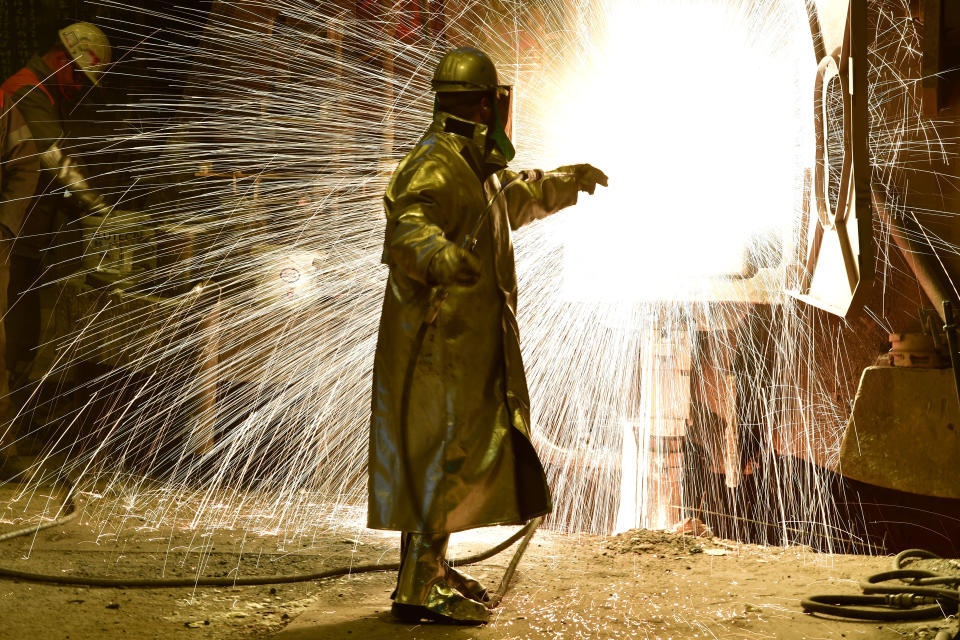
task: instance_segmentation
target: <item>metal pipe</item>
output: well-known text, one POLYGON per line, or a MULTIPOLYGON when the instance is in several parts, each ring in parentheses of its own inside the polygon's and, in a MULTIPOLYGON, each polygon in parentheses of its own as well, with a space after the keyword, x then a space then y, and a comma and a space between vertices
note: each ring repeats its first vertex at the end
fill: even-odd
POLYGON ((946 325, 952 320, 944 316, 943 306, 944 302, 950 302, 954 308, 960 308, 960 300, 948 274, 940 263, 931 259, 930 253, 933 249, 928 241, 924 247, 912 238, 923 236, 923 231, 912 217, 905 216, 900 220, 889 214, 886 205, 886 198, 881 186, 875 183, 871 188, 873 205, 882 221, 891 229, 891 236, 930 302, 946 325))
POLYGON ((827 55, 824 43, 822 29, 816 4, 814 0, 805 0, 805 7, 807 11, 815 57, 815 63, 820 63, 827 55))
POLYGON ((943 315, 946 319, 943 328, 946 338, 949 351, 950 359, 953 369, 957 394, 958 402, 960 402, 960 354, 958 354, 957 331, 957 325, 954 320, 953 304, 949 301, 943 301, 942 305, 943 309, 943 315))

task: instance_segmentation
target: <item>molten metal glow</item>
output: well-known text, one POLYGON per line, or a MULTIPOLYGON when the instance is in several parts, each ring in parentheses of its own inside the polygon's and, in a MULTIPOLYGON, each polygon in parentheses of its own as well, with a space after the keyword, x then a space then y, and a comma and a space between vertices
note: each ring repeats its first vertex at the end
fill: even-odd
POLYGON ((591 161, 609 174, 612 186, 591 198, 584 196, 575 216, 565 216, 562 234, 564 253, 564 294, 568 299, 610 301, 715 299, 713 277, 745 272, 748 248, 767 237, 768 251, 780 251, 802 202, 802 170, 811 164, 809 98, 813 64, 808 27, 801 6, 760 9, 752 2, 672 2, 612 0, 582 23, 586 38, 575 64, 567 65, 546 103, 552 106, 545 129, 545 154, 561 161, 591 161))

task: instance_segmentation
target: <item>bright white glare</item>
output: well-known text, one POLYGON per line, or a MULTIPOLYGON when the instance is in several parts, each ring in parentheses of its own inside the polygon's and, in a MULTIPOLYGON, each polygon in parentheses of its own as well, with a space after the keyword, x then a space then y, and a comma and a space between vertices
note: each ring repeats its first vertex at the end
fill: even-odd
POLYGON ((800 206, 803 169, 809 157, 803 141, 808 139, 813 59, 808 28, 801 15, 759 14, 754 2, 616 0, 606 3, 602 15, 588 16, 584 23, 590 43, 559 85, 547 117, 545 155, 561 162, 591 162, 609 174, 611 187, 581 198, 576 215, 564 216, 559 226, 564 248, 563 296, 569 301, 710 300, 724 275, 742 273, 748 244, 760 235, 784 238, 800 206))

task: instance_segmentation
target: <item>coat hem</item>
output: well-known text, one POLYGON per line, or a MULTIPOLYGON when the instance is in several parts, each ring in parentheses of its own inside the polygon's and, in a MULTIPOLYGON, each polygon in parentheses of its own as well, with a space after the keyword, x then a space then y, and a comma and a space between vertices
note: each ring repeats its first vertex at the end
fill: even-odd
POLYGON ((510 518, 482 523, 472 524, 456 528, 443 530, 421 529, 412 529, 404 528, 393 525, 371 526, 368 521, 367 528, 375 530, 394 531, 399 531, 424 534, 450 534, 473 529, 495 526, 519 525, 523 525, 535 518, 546 515, 553 511, 551 506, 542 510, 533 513, 525 520, 514 518, 510 518))

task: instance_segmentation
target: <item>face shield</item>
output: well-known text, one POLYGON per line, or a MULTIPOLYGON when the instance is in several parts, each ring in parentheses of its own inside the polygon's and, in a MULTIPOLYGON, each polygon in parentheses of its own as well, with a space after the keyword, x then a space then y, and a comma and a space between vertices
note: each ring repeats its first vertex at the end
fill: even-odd
POLYGON ((505 133, 508 138, 512 138, 512 117, 513 87, 506 85, 497 88, 496 93, 496 113, 499 117, 505 133))
POLYGON ((512 99, 513 87, 508 85, 499 85, 495 91, 494 110, 494 120, 491 138, 508 162, 514 158, 515 150, 511 141, 512 131, 512 99))

